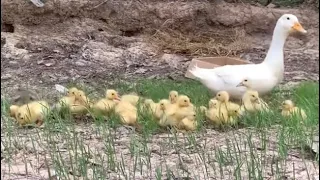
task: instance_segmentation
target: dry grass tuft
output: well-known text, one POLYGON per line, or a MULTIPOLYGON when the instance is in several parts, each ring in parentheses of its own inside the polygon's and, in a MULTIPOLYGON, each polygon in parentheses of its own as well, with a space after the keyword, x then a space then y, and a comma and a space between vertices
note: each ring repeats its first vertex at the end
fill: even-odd
POLYGON ((200 33, 199 34, 183 33, 173 29, 157 30, 149 39, 150 42, 158 47, 159 47, 159 51, 166 51, 164 52, 183 54, 193 56, 227 56, 231 53, 236 56, 238 53, 251 47, 248 41, 249 37, 246 34, 245 30, 237 28, 238 29, 233 29, 220 31, 200 33))

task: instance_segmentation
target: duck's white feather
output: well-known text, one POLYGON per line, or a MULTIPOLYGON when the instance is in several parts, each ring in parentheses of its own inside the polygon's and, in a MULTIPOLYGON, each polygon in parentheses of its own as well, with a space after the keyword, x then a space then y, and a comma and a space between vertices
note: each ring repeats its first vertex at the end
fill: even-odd
POLYGON ((296 16, 287 14, 280 17, 274 30, 272 41, 269 50, 265 59, 262 63, 258 64, 232 65, 227 65, 219 67, 212 69, 206 69, 200 68, 196 65, 190 72, 192 74, 196 77, 207 87, 214 93, 216 93, 219 91, 227 91, 231 97, 235 98, 240 99, 246 90, 246 87, 238 87, 236 86, 246 78, 249 78, 252 83, 252 89, 258 91, 258 93, 262 95, 267 93, 271 91, 283 78, 284 70, 283 47, 287 38, 289 29, 291 28, 291 24, 298 22, 296 16))
POLYGON ((244 79, 249 77, 252 82, 252 89, 256 90, 262 95, 268 92, 278 83, 278 79, 269 69, 266 65, 262 64, 249 64, 247 65, 228 65, 220 67, 213 69, 203 69, 196 66, 190 71, 194 76, 198 77, 201 82, 206 85, 209 89, 215 93, 219 91, 227 91, 232 97, 240 99, 245 91, 246 91, 246 87, 235 87, 244 79), (261 84, 262 83, 265 85, 261 86, 261 84))

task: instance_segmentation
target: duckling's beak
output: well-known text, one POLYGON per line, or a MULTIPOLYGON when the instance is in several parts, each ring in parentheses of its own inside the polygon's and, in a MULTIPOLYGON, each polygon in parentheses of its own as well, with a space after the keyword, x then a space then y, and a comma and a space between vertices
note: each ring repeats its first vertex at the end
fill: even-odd
POLYGON ((292 27, 291 29, 294 31, 296 31, 304 34, 308 32, 303 28, 299 22, 296 22, 292 27))
POLYGON ((239 83, 236 87, 240 87, 244 86, 244 85, 243 82, 239 83))
POLYGON ((122 97, 118 96, 114 99, 120 101, 122 99, 120 98, 122 97))

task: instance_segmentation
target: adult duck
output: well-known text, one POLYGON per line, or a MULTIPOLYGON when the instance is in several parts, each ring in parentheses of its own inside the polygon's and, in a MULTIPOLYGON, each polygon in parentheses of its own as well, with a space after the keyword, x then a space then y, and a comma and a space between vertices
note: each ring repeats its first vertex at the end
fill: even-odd
POLYGON ((232 65, 227 65, 219 67, 212 69, 206 69, 200 68, 196 65, 190 72, 196 77, 208 88, 215 94, 220 91, 227 91, 231 97, 236 99, 240 99, 246 90, 246 87, 236 86, 245 78, 249 78, 252 82, 252 89, 257 91, 261 95, 265 94, 269 92, 278 84, 282 81, 284 73, 284 57, 283 48, 286 40, 290 33, 296 31, 302 33, 308 32, 303 28, 299 22, 297 16, 290 14, 284 14, 279 18, 277 22, 274 30, 271 44, 265 59, 262 63, 258 64, 232 65))

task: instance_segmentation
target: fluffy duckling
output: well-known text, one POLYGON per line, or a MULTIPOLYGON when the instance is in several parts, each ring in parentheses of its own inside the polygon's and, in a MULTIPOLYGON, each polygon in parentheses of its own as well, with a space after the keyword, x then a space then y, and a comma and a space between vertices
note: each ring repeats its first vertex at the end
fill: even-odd
POLYGON ((282 107, 282 113, 281 111, 282 116, 287 117, 288 117, 295 115, 299 115, 304 121, 307 117, 307 116, 304 110, 295 106, 295 104, 290 100, 285 100, 284 102, 283 100, 282 107))
POLYGON ((75 87, 71 87, 73 88, 68 89, 67 94, 66 96, 62 97, 59 101, 55 106, 57 109, 62 109, 60 108, 64 106, 67 107, 71 107, 71 105, 75 104, 76 100, 76 92, 79 90, 75 87))
POLYGON ((169 104, 167 108, 166 106, 166 112, 168 115, 172 115, 176 116, 177 119, 183 119, 185 115, 185 113, 187 113, 191 111, 195 111, 195 107, 194 106, 191 102, 189 97, 185 95, 181 95, 179 96, 178 97, 177 102, 173 104, 169 104))
POLYGON ((196 113, 191 111, 191 112, 186 115, 186 117, 181 120, 177 127, 179 130, 194 131, 196 130, 198 123, 197 125, 196 117, 196 113))
MULTIPOLYGON (((247 90, 255 91, 256 90, 252 89, 252 80, 248 78, 246 78, 238 84, 237 87, 241 87, 242 86, 247 88, 247 90)), ((259 97, 259 102, 263 107, 266 111, 269 111, 269 107, 267 103, 262 99, 259 97)))
POLYGON ((20 107, 16 105, 12 105, 9 107, 9 111, 10 117, 15 117, 15 115, 17 111, 19 108, 20 107))
POLYGON ((183 119, 191 113, 189 112, 195 112, 195 109, 193 105, 190 101, 189 97, 188 97, 184 95, 180 95, 178 98, 176 103, 174 104, 168 104, 162 108, 166 109, 165 110, 165 112, 158 123, 162 126, 173 126, 177 127, 181 121, 183 119))
POLYGON ((169 94, 169 100, 171 103, 172 104, 176 103, 178 98, 178 94, 179 96, 178 92, 173 90, 174 91, 170 91, 169 94))
POLYGON ((121 101, 117 103, 115 107, 115 113, 117 113, 121 118, 122 123, 126 125, 137 125, 137 108, 133 105, 130 103, 126 101, 121 101))
POLYGON ((242 109, 243 110, 250 112, 259 111, 263 110, 268 111, 268 106, 264 105, 266 104, 261 103, 258 92, 253 90, 247 90, 244 94, 242 98, 242 104, 243 102, 242 109))
POLYGON ((137 106, 138 102, 139 102, 140 98, 138 95, 134 94, 125 94, 127 95, 122 95, 120 100, 122 101, 126 101, 130 103, 135 106, 137 106))
POLYGON ((223 108, 220 108, 220 102, 216 99, 210 99, 208 109, 206 107, 202 106, 200 108, 201 111, 205 113, 206 118, 212 122, 213 123, 217 125, 220 125, 223 121, 224 123, 224 119, 227 119, 228 115, 227 117, 228 112, 223 108))
POLYGON ((43 122, 46 114, 50 108, 48 103, 45 101, 36 101, 20 106, 17 110, 15 115, 16 119, 20 126, 28 124, 36 123, 38 126, 42 125, 43 122))
POLYGON ((146 99, 144 103, 145 105, 146 107, 147 105, 148 111, 152 111, 151 112, 155 118, 156 120, 160 120, 163 115, 165 112, 166 107, 170 104, 170 101, 166 99, 163 99, 161 100, 157 103, 156 104, 153 100, 149 99, 146 99))
POLYGON ((115 103, 120 101, 120 99, 117 91, 112 89, 107 89, 105 95, 106 97, 102 99, 101 99, 96 103, 93 106, 93 110, 96 112, 103 113, 101 114, 107 115, 107 113, 117 104, 115 103))
POLYGON ((91 106, 91 103, 89 99, 86 95, 84 91, 80 90, 77 90, 75 93, 75 102, 70 107, 70 112, 73 114, 86 114, 88 112, 88 108, 92 107, 91 106))
POLYGON ((228 116, 229 109, 233 110, 234 109, 240 109, 240 106, 237 104, 233 103, 229 101, 230 96, 229 96, 228 92, 224 91, 220 91, 216 94, 216 98, 219 102, 219 109, 218 107, 219 113, 219 117, 221 117, 225 123, 226 121, 227 123, 228 119, 229 115, 228 116))

